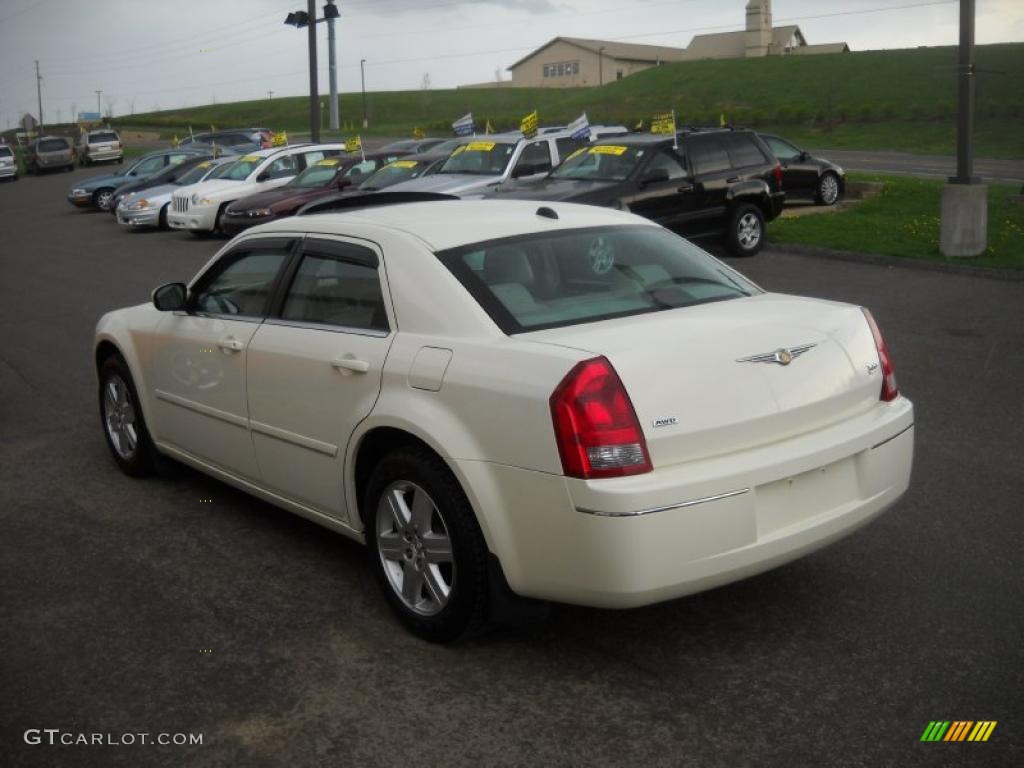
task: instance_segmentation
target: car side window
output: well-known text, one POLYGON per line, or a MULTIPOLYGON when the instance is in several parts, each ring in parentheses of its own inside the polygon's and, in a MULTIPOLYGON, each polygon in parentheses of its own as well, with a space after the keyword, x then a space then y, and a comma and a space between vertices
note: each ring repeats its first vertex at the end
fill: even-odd
POLYGON ((194 287, 190 299, 190 308, 197 312, 253 318, 263 317, 274 281, 291 252, 292 244, 289 240, 257 248, 245 246, 222 257, 213 268, 203 275, 199 284, 194 287))
POLYGON ((715 136, 695 136, 690 140, 689 151, 690 158, 693 165, 695 174, 706 174, 719 172, 731 169, 730 161, 727 151, 721 142, 715 136))
POLYGON ((570 155, 578 149, 585 146, 589 143, 587 139, 583 138, 562 137, 555 140, 556 147, 561 161, 564 161, 570 155))
POLYGON ((135 169, 135 175, 146 175, 154 173, 160 170, 164 166, 165 156, 157 156, 142 162, 135 169))
POLYGON ((173 154, 168 157, 168 164, 172 166, 178 165, 184 162, 194 155, 188 154, 183 153, 181 154, 173 154))
POLYGON ((733 166, 738 167, 745 167, 765 164, 768 160, 753 135, 749 133, 737 133, 723 137, 733 166))
POLYGON ((686 178, 687 173, 681 160, 668 150, 659 150, 651 160, 648 171, 655 170, 665 170, 668 174, 670 180, 673 180, 686 178))
POLYGON ((350 167, 343 175, 347 178, 353 178, 362 177, 375 171, 378 166, 377 160, 372 159, 365 160, 350 167))
POLYGON ((763 137, 776 157, 780 160, 791 160, 797 158, 801 153, 795 146, 783 140, 776 137, 763 137))
POLYGON ((268 167, 265 172, 270 179, 284 178, 298 174, 298 163, 296 155, 289 155, 280 158, 271 163, 268 167))
POLYGON ((526 145, 514 169, 521 175, 530 175, 550 171, 552 164, 547 140, 526 145))
POLYGON ((367 248, 343 243, 307 240, 299 267, 287 292, 281 314, 283 320, 365 331, 387 332, 389 328, 380 280, 376 254, 367 248))

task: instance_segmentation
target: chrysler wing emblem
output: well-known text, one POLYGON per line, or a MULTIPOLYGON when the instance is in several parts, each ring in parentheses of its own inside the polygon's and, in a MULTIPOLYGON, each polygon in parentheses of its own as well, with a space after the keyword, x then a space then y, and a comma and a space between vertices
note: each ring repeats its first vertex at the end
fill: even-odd
POLYGON ((737 359, 737 362, 774 363, 784 366, 788 365, 796 358, 818 345, 814 344, 807 344, 788 348, 780 348, 771 352, 754 355, 748 357, 737 359))

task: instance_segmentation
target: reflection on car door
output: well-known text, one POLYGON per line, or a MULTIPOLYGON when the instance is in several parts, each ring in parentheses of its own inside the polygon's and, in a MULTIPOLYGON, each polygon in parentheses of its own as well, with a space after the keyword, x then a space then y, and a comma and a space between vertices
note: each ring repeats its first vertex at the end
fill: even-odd
POLYGON ((686 219, 686 213, 693 208, 692 186, 688 181, 683 161, 672 149, 659 149, 650 159, 647 164, 630 184, 630 190, 623 198, 623 202, 628 208, 632 212, 650 219, 668 228, 675 228, 686 219), (654 182, 642 187, 639 182, 645 174, 658 170, 665 170, 669 176, 669 180, 654 182))
POLYGON ((169 313, 162 317, 154 338, 152 374, 154 431, 159 440, 208 463, 253 481, 259 478, 249 430, 245 383, 247 347, 264 316, 274 281, 283 268, 295 242, 280 237, 247 241, 222 257, 195 283, 189 297, 189 311, 169 313))
POLYGON ((393 335, 385 307, 383 277, 378 253, 364 243, 308 236, 303 242, 301 258, 286 277, 287 291, 255 334, 248 349, 247 386, 253 442, 264 486, 338 520, 345 520, 344 457, 348 441, 357 424, 368 415, 379 394, 383 366, 393 335))

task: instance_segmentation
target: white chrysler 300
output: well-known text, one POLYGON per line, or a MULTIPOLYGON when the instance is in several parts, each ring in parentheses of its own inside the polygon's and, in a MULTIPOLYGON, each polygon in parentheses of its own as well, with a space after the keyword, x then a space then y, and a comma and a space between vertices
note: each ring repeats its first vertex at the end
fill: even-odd
POLYGON ((889 351, 868 310, 855 306, 765 292, 688 242, 632 214, 585 206, 514 201, 441 201, 403 204, 293 218, 254 228, 227 244, 190 283, 160 286, 149 303, 108 313, 99 321, 95 341, 102 425, 114 458, 125 472, 142 475, 162 453, 367 544, 376 574, 392 606, 410 629, 431 640, 450 640, 482 626, 495 605, 525 597, 620 609, 675 598, 765 571, 835 541, 890 507, 908 489, 913 453, 913 406, 898 393, 889 351))

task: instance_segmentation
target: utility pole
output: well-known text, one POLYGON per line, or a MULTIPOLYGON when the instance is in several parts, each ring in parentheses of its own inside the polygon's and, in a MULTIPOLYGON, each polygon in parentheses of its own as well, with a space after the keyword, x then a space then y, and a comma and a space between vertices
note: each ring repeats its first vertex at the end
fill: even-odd
POLYGON ((310 76, 310 119, 311 141, 315 143, 320 143, 320 122, 318 113, 319 107, 316 28, 315 24, 316 14, 315 0, 307 0, 308 25, 308 41, 310 76))
POLYGON ((941 205, 940 252, 946 257, 973 257, 981 254, 987 249, 987 188, 973 173, 973 136, 976 80, 975 51, 975 0, 960 0, 960 36, 958 82, 957 173, 942 190, 941 205))
POLYGON ((44 119, 43 115, 41 95, 41 82, 42 78, 39 71, 39 61, 35 60, 36 75, 37 81, 37 92, 39 116, 38 127, 37 132, 40 137, 43 133, 44 119))
POLYGON ((100 102, 100 98, 102 93, 102 90, 96 90, 95 92, 97 96, 97 112, 101 114, 102 114, 100 102))
MULTIPOLYGON (((339 130, 339 111, 337 81, 337 72, 335 42, 335 20, 333 12, 327 12, 325 7, 325 16, 327 20, 328 32, 329 72, 330 102, 329 100, 330 128, 334 130, 339 130)), ((327 0, 327 6, 334 6, 336 0, 327 0)))
POLYGON ((363 116, 363 127, 365 130, 368 126, 366 102, 365 73, 365 65, 366 59, 361 59, 360 63, 361 71, 362 108, 363 116))
POLYGON ((268 100, 272 100, 273 93, 275 93, 271 90, 267 90, 268 100))
POLYGON ((603 46, 599 48, 599 85, 603 85, 603 51, 606 49, 603 46))

